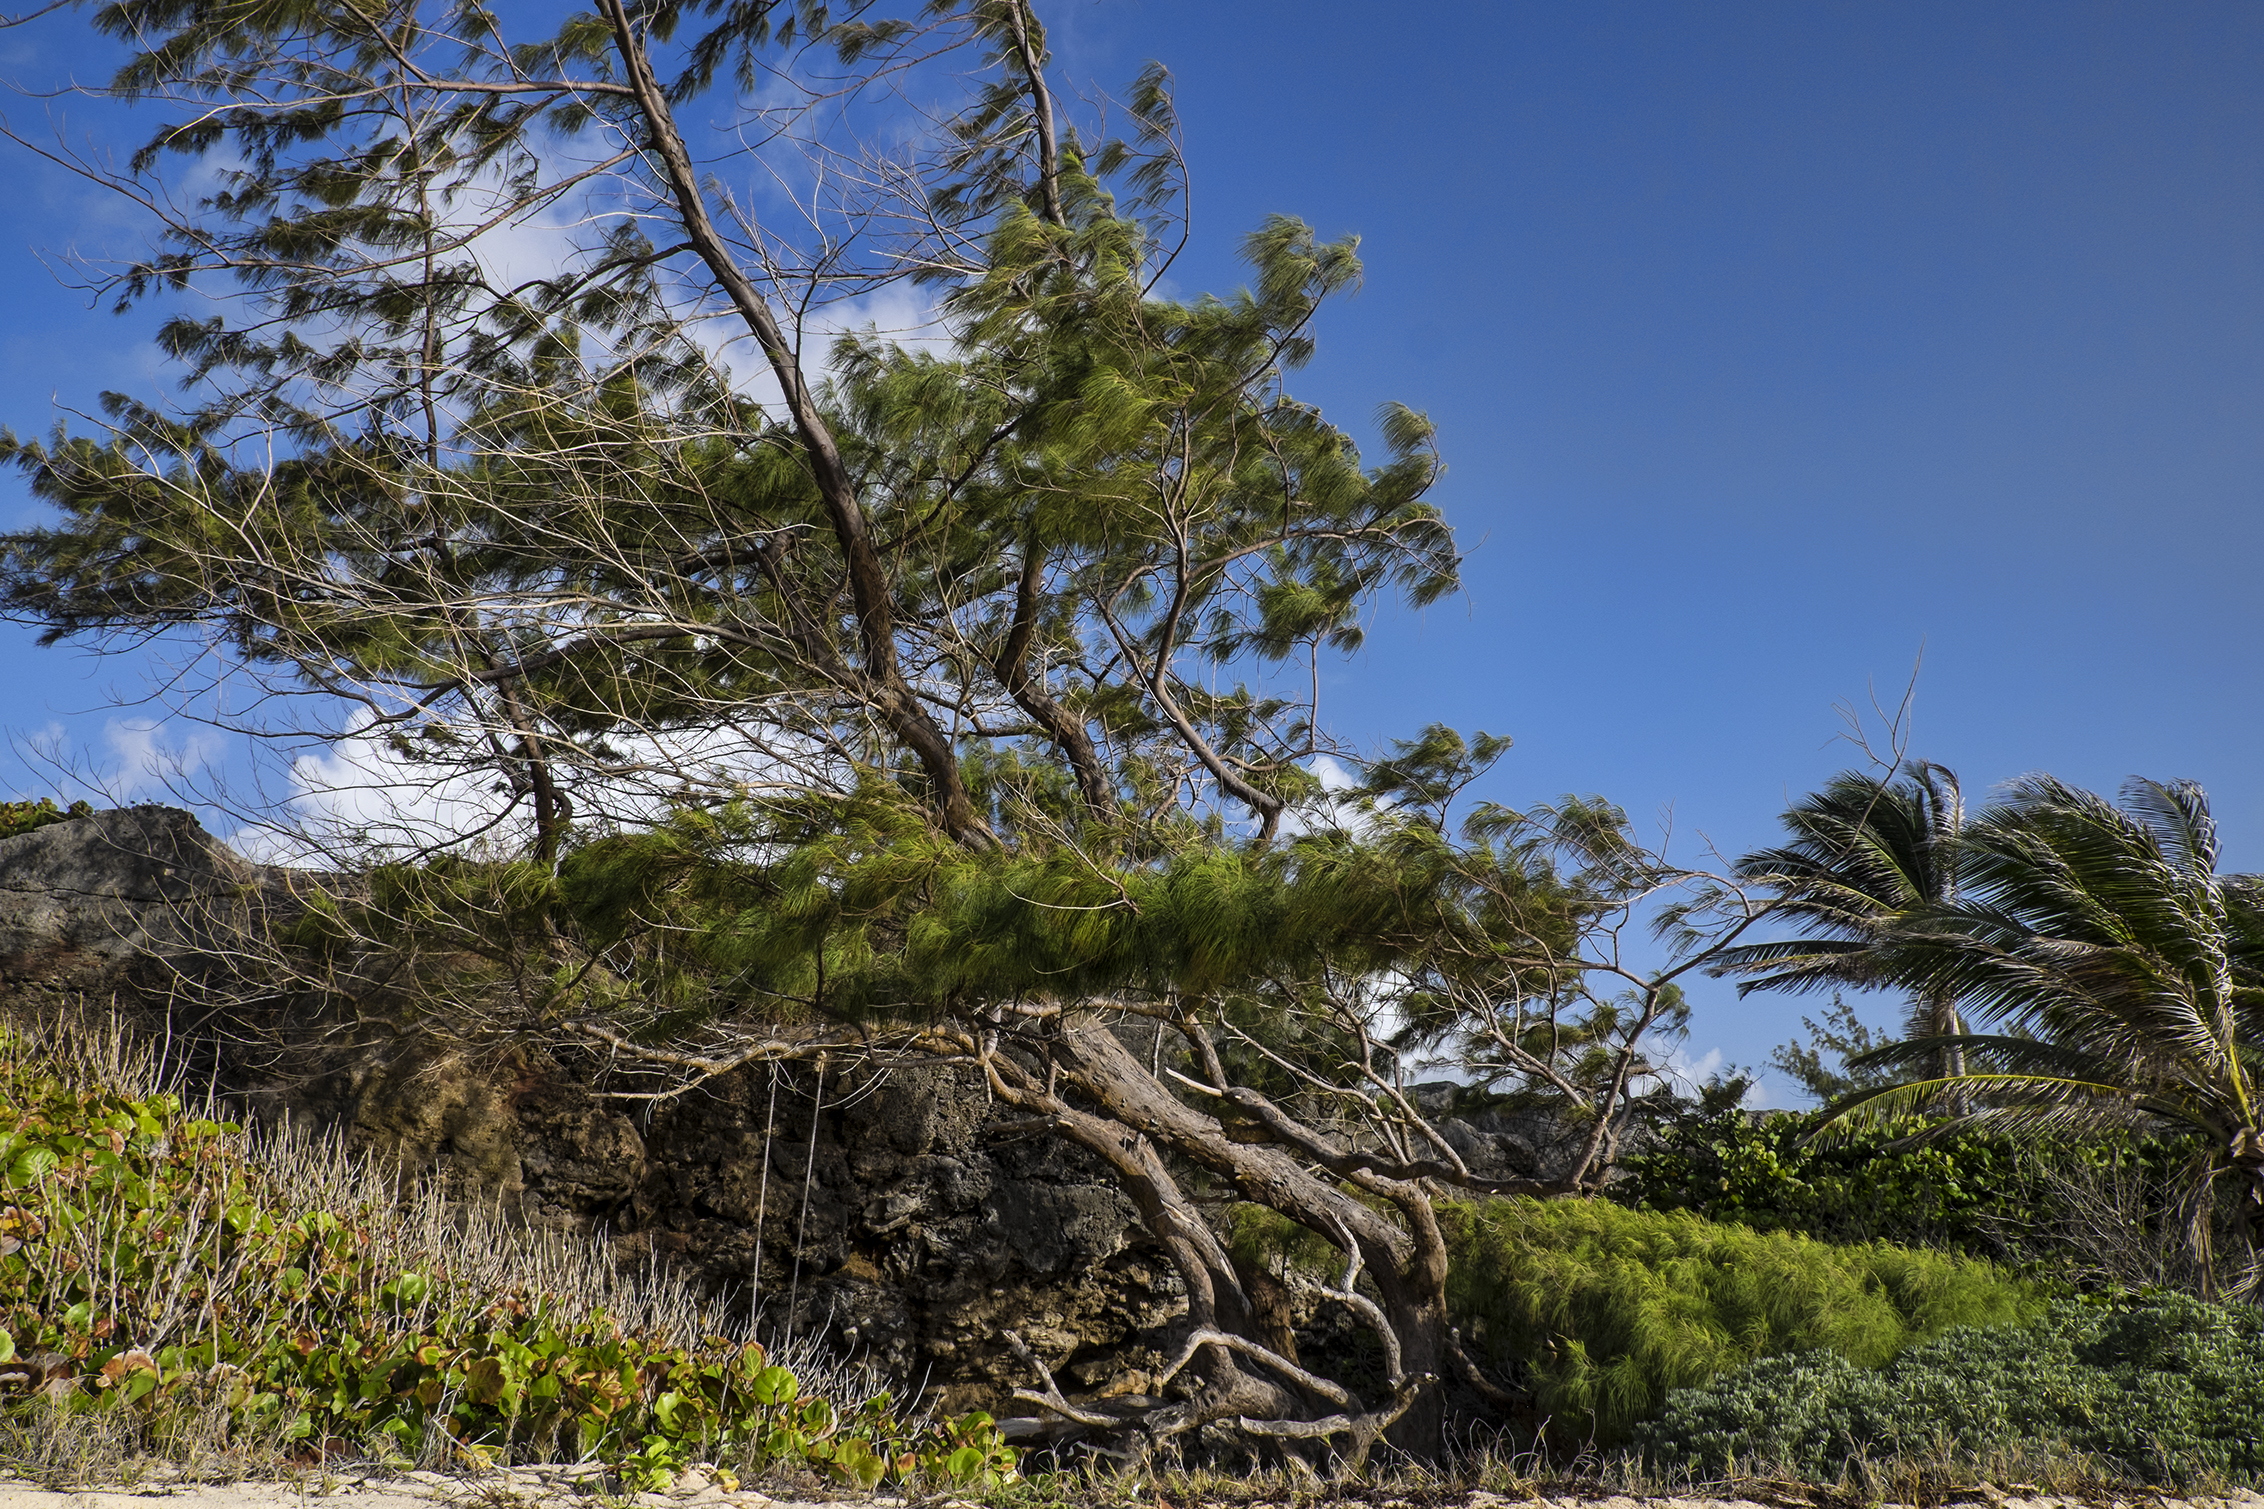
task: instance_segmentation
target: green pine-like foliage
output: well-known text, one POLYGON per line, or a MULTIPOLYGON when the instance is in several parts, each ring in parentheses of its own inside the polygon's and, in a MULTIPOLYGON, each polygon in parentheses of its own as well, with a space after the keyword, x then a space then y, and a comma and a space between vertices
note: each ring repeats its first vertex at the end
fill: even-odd
POLYGON ((1984 1262, 1885 1244, 1836 1245, 1673 1213, 1634 1211, 1605 1201, 1508 1199, 1447 1207, 1440 1212, 1454 1256, 1447 1293, 1459 1320, 1500 1366, 1522 1366, 1541 1412, 1561 1439, 1617 1442, 1674 1391, 1761 1358, 1820 1349, 1858 1368, 1878 1368, 1911 1344, 1955 1326, 1997 1326, 2020 1320, 2038 1308, 2029 1287, 1984 1262))

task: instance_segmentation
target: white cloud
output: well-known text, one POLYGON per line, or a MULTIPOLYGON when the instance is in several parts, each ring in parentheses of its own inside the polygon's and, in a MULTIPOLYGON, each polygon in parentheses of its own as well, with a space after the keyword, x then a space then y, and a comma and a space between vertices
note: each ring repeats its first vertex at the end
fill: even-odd
POLYGON ((532 836, 520 813, 496 822, 507 806, 490 778, 420 769, 391 752, 379 739, 355 736, 293 759, 288 766, 289 796, 274 824, 247 824, 228 836, 229 845, 249 857, 268 863, 320 865, 343 850, 359 850, 371 843, 396 852, 443 846, 468 834, 487 832, 498 844, 518 844, 532 836))
POLYGON ((1356 833, 1365 832, 1373 819, 1338 794, 1350 792, 1358 783, 1358 776, 1352 768, 1329 754, 1315 755, 1306 768, 1322 785, 1324 795, 1308 808, 1287 810, 1283 813, 1279 830, 1282 837, 1293 838, 1325 828, 1344 828, 1356 833))
MULTIPOLYGON (((1693 1095, 1716 1075, 1731 1067, 1722 1049, 1716 1046, 1694 1056, 1686 1045, 1676 1048, 1668 1057, 1666 1072, 1680 1094, 1693 1095)), ((1746 1110, 1770 1109, 1773 1099, 1770 1088, 1762 1078, 1754 1077, 1739 1105, 1746 1110)))
POLYGON ((131 718, 106 721, 103 734, 110 756, 98 778, 103 790, 120 800, 170 793, 216 760, 221 751, 221 741, 211 730, 195 725, 176 725, 152 718, 131 718))
POLYGON ((1333 756, 1323 754, 1315 756, 1309 768, 1325 789, 1331 792, 1349 791, 1358 784, 1358 778, 1352 770, 1333 756))
MULTIPOLYGON (((951 335, 941 320, 933 300, 912 285, 900 283, 814 307, 788 339, 798 341, 805 378, 815 385, 834 376, 833 350, 842 335, 869 333, 908 350, 947 358, 955 348, 951 335)), ((736 311, 725 309, 705 315, 690 326, 690 333, 718 367, 729 373, 733 390, 778 413, 783 393, 767 360, 736 311)))
MULTIPOLYGON (((532 807, 526 800, 514 802, 499 772, 472 760, 451 766, 405 754, 385 737, 352 734, 290 760, 286 773, 288 790, 272 822, 245 824, 227 840, 240 852, 268 862, 311 865, 367 860, 374 849, 396 855, 443 849, 522 851, 534 838, 532 807)), ((561 767, 558 774, 576 808, 576 819, 634 826, 660 820, 688 788, 709 796, 790 789, 805 791, 827 783, 826 762, 758 747, 727 727, 672 736, 628 735, 609 740, 611 759, 628 770, 578 780, 577 771, 561 767)))

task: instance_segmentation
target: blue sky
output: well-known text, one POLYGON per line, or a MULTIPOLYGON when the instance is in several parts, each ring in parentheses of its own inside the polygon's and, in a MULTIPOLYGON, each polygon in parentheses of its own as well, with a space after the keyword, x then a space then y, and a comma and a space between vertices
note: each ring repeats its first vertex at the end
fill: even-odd
MULTIPOLYGON (((1363 238, 1367 287, 1325 318, 1320 356, 1294 389, 1356 427, 1386 398, 1430 412, 1451 468, 1437 496, 1471 548, 1467 595, 1418 614, 1386 614, 1331 686, 1335 732, 1363 746, 1436 720, 1515 736, 1488 794, 1510 802, 1600 791, 1650 825, 1671 810, 1679 844, 1737 852, 1769 840, 1782 805, 1851 761, 1834 703, 1899 694, 1922 644, 1913 751, 1958 769, 1971 795, 2031 769, 2109 790, 2130 774, 2200 779, 2213 795, 2232 868, 2264 868, 2264 785, 2257 773, 2264 471, 2264 10, 2251 5, 1662 3, 1360 5, 1076 0, 1047 10, 1069 76, 1112 87, 1152 56, 1175 70, 1194 171, 1197 241, 1173 276, 1188 291, 1234 283, 1234 239, 1275 210, 1363 238)), ((115 242, 125 217, 16 151, 0 161, 12 215, 0 244, 0 422, 32 431, 108 386, 150 394, 162 379, 137 319, 116 320, 58 286, 34 253, 115 242)), ((0 628, 10 728, 41 728, 133 679, 0 628)), ((1801 1002, 1747 1001, 1704 985, 1691 1047, 1753 1063, 1797 1025, 1801 1002)), ((70 54, 69 23, 0 50, 3 71, 29 79, 70 54)), ((0 518, 32 517, 10 479, 0 518)), ((67 725, 99 746, 105 713, 67 725)))

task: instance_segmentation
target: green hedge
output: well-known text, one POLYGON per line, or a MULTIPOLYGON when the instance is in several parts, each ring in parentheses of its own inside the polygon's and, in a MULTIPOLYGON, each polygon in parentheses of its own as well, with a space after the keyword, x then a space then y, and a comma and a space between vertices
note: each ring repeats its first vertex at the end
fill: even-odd
POLYGON ((1449 1305, 1500 1366, 1521 1368, 1559 1436, 1615 1441, 1678 1389, 1765 1356, 1823 1348, 1862 1368, 1880 1365, 1914 1342, 1954 1326, 2010 1324, 2039 1308, 2028 1287, 1983 1262, 1885 1245, 1840 1246, 1672 1213, 1634 1211, 1605 1201, 1516 1199, 1450 1207, 1441 1213, 1451 1246, 1449 1305))
POLYGON ((2090 1457, 2095 1466, 2139 1482, 2182 1485, 2207 1477, 2249 1486, 2264 1481, 2264 1310, 2166 1294, 2118 1304, 2063 1299, 2034 1324, 1995 1330, 1959 1329, 1909 1350, 1876 1372, 1825 1351, 1765 1359, 1671 1396, 1661 1414, 1634 1430, 1636 1448, 1656 1467, 1721 1477, 1735 1464, 1834 1480, 1853 1457, 1960 1456, 1980 1461, 2016 1454, 2090 1457))
POLYGON ((2062 1209, 2070 1188, 2121 1170, 2147 1186, 2157 1222, 2168 1217, 2162 1192, 2173 1186, 2193 1150, 2176 1140, 2142 1140, 2125 1133, 2077 1137, 2015 1138, 1999 1132, 1957 1131, 1913 1142, 1922 1122, 1862 1130, 1812 1143, 1822 1113, 1778 1113, 1756 1118, 1733 1108, 1708 1104, 1665 1122, 1647 1146, 1624 1160, 1625 1175, 1606 1192, 1616 1202, 1650 1210, 1683 1210, 1764 1230, 1793 1230, 1832 1242, 1894 1241, 2078 1273, 2095 1280, 2133 1277, 2099 1272, 2087 1253, 2069 1248, 2070 1235, 2085 1229, 2080 1213, 2062 1209))

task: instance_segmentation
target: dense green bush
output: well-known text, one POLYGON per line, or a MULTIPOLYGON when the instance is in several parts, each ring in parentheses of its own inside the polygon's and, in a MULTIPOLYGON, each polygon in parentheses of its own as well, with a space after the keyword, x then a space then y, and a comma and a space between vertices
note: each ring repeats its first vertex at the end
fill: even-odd
POLYGON ((1624 1161, 1625 1177, 1608 1188, 1610 1199, 1642 1209, 1693 1213, 1762 1230, 1798 1231, 1831 1242, 1883 1241, 1942 1248, 2064 1275, 2067 1280, 2100 1286, 2159 1282, 2171 1277, 2182 1232, 2168 1194, 2191 1150, 2179 1142, 2121 1134, 2035 1139, 1969 1130, 1912 1142, 1922 1123, 1864 1129, 1812 1142, 1821 1113, 1753 1116, 1724 1105, 1701 1105, 1662 1123, 1648 1146, 1624 1161), (2155 1228, 2131 1234, 2130 1252, 2083 1251, 2102 1223, 2095 1208, 2110 1194, 2129 1204, 2109 1223, 2155 1228))
POLYGON ((0 1358, 47 1382, 39 1409, 138 1412, 155 1447, 220 1415, 225 1428, 280 1442, 444 1461, 524 1456, 606 1460, 640 1486, 660 1485, 691 1459, 811 1465, 864 1488, 881 1481, 979 1484, 1011 1475, 1015 1461, 986 1415, 949 1423, 899 1420, 885 1393, 853 1402, 803 1396, 801 1380, 754 1345, 715 1335, 661 1283, 619 1277, 602 1255, 529 1234, 462 1228, 469 1215, 430 1200, 405 1211, 388 1179, 316 1145, 258 1145, 234 1125, 187 1113, 176 1099, 67 1081, 40 1060, 0 1041, 0 1331, 0 1358))
POLYGON ((2182 1484, 2207 1475, 2249 1485, 2264 1481, 2264 1310, 2166 1294, 2123 1303, 2058 1301, 2034 1324, 1994 1330, 1958 1329, 1915 1347, 1875 1372, 1826 1351, 1767 1358, 1671 1396, 1661 1414, 1634 1430, 1635 1445, 1654 1466, 1718 1476, 1736 1462, 1833 1479, 1857 1453, 1874 1460, 1898 1454, 1961 1455, 1981 1461, 2011 1453, 2084 1454, 2109 1471, 2143 1482, 2182 1484))
POLYGON ((1907 1129, 1865 1129, 1825 1143, 1810 1144, 1817 1117, 1786 1113, 1756 1118, 1736 1109, 1715 1109, 1677 1117, 1659 1127, 1655 1140, 1623 1162, 1625 1176, 1608 1191, 1614 1201, 1644 1209, 1693 1213, 1760 1229, 1800 1231, 1827 1241, 1893 1240, 1909 1245, 1966 1247, 1987 1236, 1992 1219, 2005 1214, 2024 1152, 2010 1137, 1966 1134, 1918 1146, 1899 1145, 1907 1129))
POLYGON ((1559 1434, 1612 1441, 1659 1406, 1671 1389, 1692 1385, 1758 1357, 1823 1348, 1859 1366, 1879 1366, 1913 1342, 1953 1326, 2008 1324, 2037 1309, 2030 1290, 1984 1262, 1881 1244, 1840 1246, 1672 1213, 1638 1212, 1601 1200, 1516 1200, 1449 1207, 1441 1213, 1453 1249, 1448 1301, 1460 1320, 1503 1366, 1520 1367, 1559 1434))

